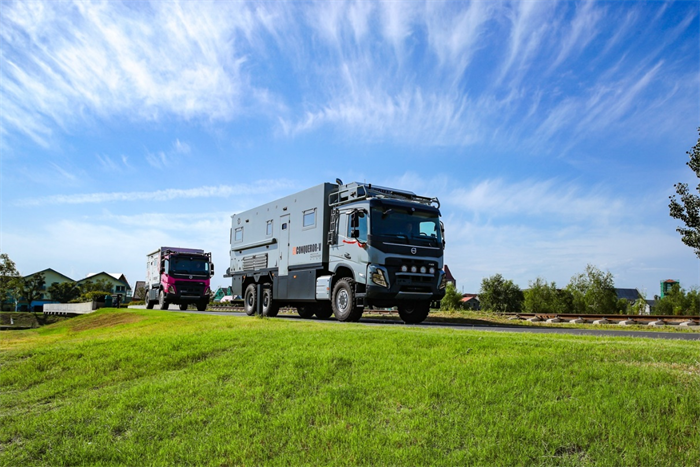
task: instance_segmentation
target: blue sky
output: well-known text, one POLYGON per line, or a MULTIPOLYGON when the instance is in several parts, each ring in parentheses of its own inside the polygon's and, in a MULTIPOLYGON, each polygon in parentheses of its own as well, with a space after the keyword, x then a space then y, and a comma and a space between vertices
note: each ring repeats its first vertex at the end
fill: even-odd
POLYGON ((214 285, 224 285, 231 214, 329 180, 365 181, 440 197, 446 229, 446 260, 464 292, 477 292, 482 278, 498 273, 524 287, 538 276, 563 286, 589 263, 613 273, 617 287, 637 287, 652 298, 663 279, 678 279, 685 288, 700 286, 700 262, 681 241, 666 207, 675 182, 693 182, 685 153, 696 143, 700 124, 700 2, 565 1, 383 2, 7 2, 0 9, 0 80, 1 225, 0 250, 10 255, 23 275, 51 267, 75 279, 100 270, 124 273, 132 284, 145 278, 145 254, 161 245, 199 247, 212 251, 217 268, 214 285))

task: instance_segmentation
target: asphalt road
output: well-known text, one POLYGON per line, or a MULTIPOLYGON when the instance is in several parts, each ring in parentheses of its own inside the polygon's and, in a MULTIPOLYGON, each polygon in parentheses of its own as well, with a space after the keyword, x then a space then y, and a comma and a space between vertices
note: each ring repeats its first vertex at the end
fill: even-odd
MULTIPOLYGON (((438 323, 425 322, 418 325, 407 325, 401 321, 376 318, 363 318, 358 323, 370 326, 403 326, 425 328, 442 328, 469 331, 482 331, 551 334, 562 334, 607 337, 628 337, 700 341, 700 332, 629 331, 606 328, 596 329, 561 328, 549 327, 542 327, 515 325, 486 325, 472 324, 438 323)), ((223 316, 245 317, 251 319, 241 312, 207 311, 201 312, 193 310, 180 311, 175 304, 169 311, 181 313, 201 314, 223 316)), ((280 314, 275 319, 302 320, 299 316, 294 315, 280 314)), ((332 318, 324 322, 344 325, 332 318)), ((145 308, 145 306, 134 306, 130 308, 145 308)))

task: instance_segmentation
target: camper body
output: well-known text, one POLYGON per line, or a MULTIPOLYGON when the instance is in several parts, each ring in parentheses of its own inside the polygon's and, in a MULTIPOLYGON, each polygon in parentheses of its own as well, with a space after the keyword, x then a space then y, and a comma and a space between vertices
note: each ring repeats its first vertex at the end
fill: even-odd
POLYGON ((410 192, 374 186, 362 183, 338 184, 325 183, 232 216, 230 266, 226 276, 232 278, 232 294, 243 296, 246 312, 251 315, 257 310, 258 300, 263 314, 274 317, 281 305, 295 306, 302 317, 329 318, 333 313, 340 321, 357 321, 366 307, 397 307, 403 320, 414 324, 423 321, 428 314, 430 303, 443 297, 445 285, 443 266, 444 241, 438 200, 415 195, 410 192))
POLYGON ((214 266, 211 260, 211 253, 204 253, 205 250, 175 247, 162 247, 147 255, 147 262, 145 304, 149 310, 158 302, 161 309, 168 309, 170 304, 178 304, 181 310, 186 310, 189 304, 195 304, 200 312, 205 310, 209 301, 210 293, 210 281, 214 273, 214 266))

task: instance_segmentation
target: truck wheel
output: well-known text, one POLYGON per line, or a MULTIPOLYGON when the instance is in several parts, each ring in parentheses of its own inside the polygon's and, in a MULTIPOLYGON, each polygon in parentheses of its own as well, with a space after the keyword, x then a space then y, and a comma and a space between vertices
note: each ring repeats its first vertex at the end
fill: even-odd
POLYGON ((306 305, 301 305, 297 306, 297 312, 300 317, 304 319, 309 319, 313 317, 315 312, 315 308, 314 308, 313 304, 304 304, 306 305))
POLYGON ((179 307, 180 310, 183 311, 187 310, 188 309, 188 305, 186 304, 180 304, 179 307))
POLYGON ((272 297, 273 297, 272 290, 270 287, 264 287, 262 293, 262 312, 263 316, 270 317, 276 317, 279 311, 279 304, 274 301, 272 297))
POLYGON ((328 319, 332 316, 333 312, 332 306, 330 302, 322 302, 317 305, 315 312, 316 317, 323 320, 328 319))
POLYGON ((149 293, 150 292, 146 291, 144 300, 146 307, 146 309, 153 309, 154 305, 154 301, 149 300, 149 293))
POLYGON ((358 321, 362 314, 362 308, 355 308, 355 301, 354 280, 350 278, 342 278, 338 280, 333 289, 332 300, 332 308, 336 318, 339 321, 358 321))
POLYGON ((208 305, 208 301, 197 302, 197 310, 200 311, 204 311, 206 310, 208 305))
POLYGON ((407 324, 417 324, 422 322, 427 318, 430 308, 430 301, 408 302, 397 305, 399 313, 402 320, 407 324))
POLYGON ((162 289, 159 293, 159 306, 161 310, 168 310, 170 304, 166 301, 164 293, 162 289))
POLYGON ((255 284, 249 284, 245 291, 244 298, 244 307, 245 313, 249 316, 255 315, 256 309, 256 298, 257 292, 255 284))

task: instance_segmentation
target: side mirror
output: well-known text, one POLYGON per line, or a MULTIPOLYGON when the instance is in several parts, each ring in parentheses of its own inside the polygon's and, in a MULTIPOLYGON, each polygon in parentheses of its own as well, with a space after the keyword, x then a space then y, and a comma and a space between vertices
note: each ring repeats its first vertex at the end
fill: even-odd
POLYGON ((213 276, 215 275, 214 264, 212 263, 210 263, 210 276, 214 277, 213 276))
POLYGON ((353 228, 351 231, 351 238, 359 238, 360 236, 360 234, 359 229, 353 228))
POLYGON ((445 233, 444 224, 441 220, 440 222, 440 226, 442 239, 442 248, 445 249, 446 244, 445 237, 445 233))

